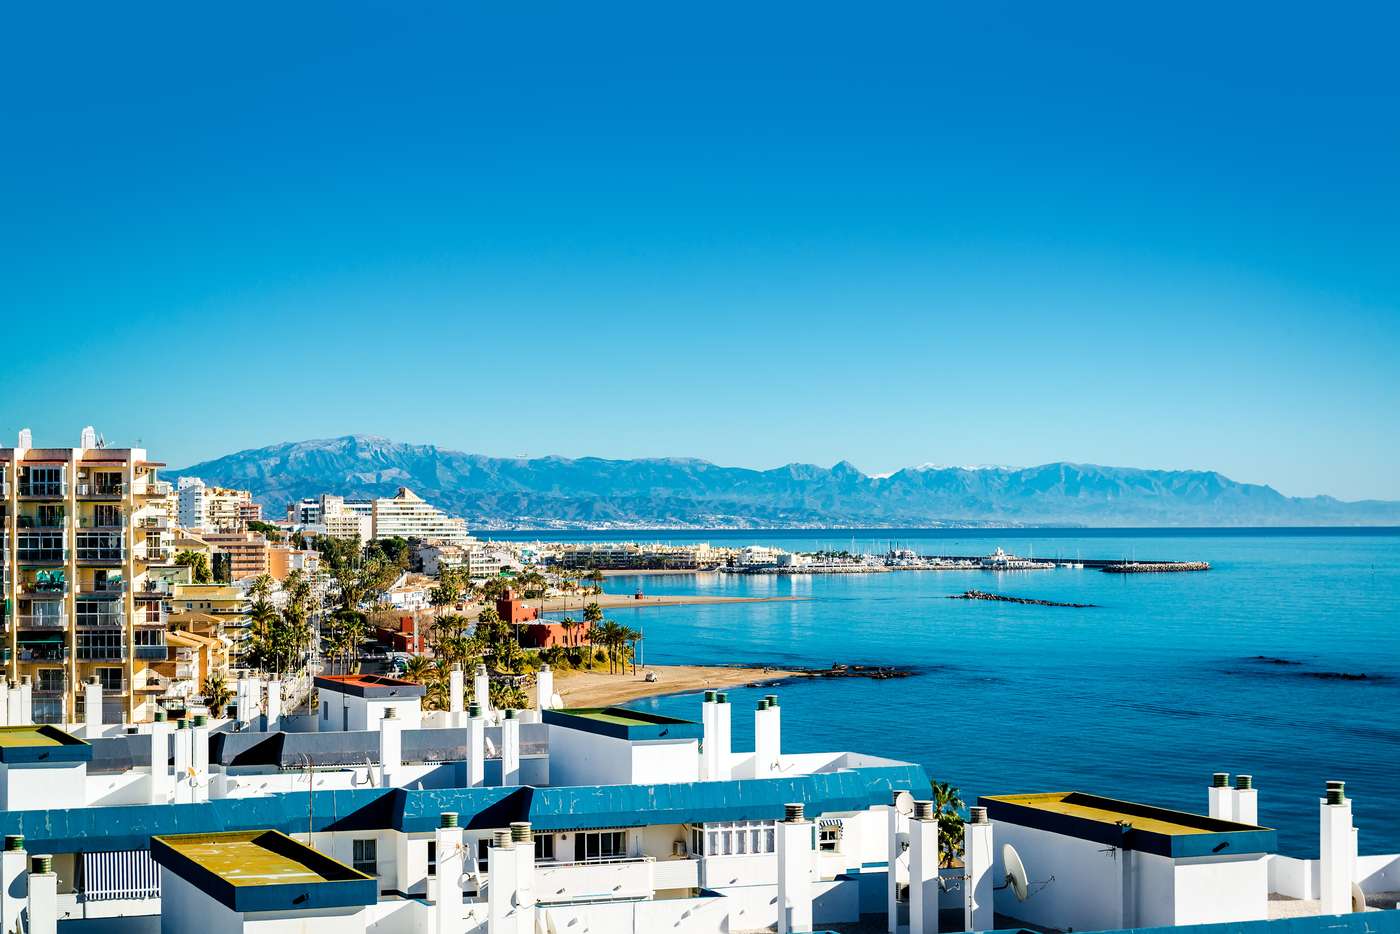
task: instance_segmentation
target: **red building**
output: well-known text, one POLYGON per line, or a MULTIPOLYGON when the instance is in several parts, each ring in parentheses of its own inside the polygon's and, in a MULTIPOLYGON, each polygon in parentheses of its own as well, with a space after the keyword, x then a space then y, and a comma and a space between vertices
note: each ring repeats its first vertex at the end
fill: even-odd
POLYGON ((540 649, 585 644, 584 636, 591 628, 591 623, 581 622, 572 632, 557 621, 541 620, 539 608, 526 606, 511 590, 507 590, 495 605, 501 619, 515 626, 521 647, 540 649))

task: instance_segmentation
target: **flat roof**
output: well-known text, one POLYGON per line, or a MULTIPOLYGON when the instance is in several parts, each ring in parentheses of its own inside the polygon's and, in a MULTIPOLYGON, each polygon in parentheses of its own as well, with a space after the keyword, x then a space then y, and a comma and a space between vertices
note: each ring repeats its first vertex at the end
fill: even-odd
POLYGON ((92 749, 88 743, 52 725, 40 724, 0 727, 0 761, 8 765, 20 764, 91 761, 92 749))
POLYGON ((1174 857, 1232 853, 1272 851, 1276 845, 1276 833, 1270 829, 1196 814, 1074 791, 980 797, 977 804, 987 807, 990 818, 1117 846, 1174 857))
POLYGON ((689 739, 702 737, 703 727, 696 722, 615 706, 553 709, 542 711, 543 723, 629 740, 689 739))
POLYGON ((368 698, 420 697, 425 694, 425 687, 417 683, 385 675, 371 674, 317 676, 314 681, 317 688, 368 698))
POLYGON ((151 853, 154 860, 231 909, 239 912, 355 906, 375 903, 379 894, 376 880, 274 829, 216 833, 158 836, 151 838, 151 853))

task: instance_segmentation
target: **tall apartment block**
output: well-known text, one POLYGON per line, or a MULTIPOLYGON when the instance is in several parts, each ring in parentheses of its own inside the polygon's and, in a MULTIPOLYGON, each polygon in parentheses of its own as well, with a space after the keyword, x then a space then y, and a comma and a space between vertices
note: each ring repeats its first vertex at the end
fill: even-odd
POLYGON ((161 693, 152 665, 167 659, 166 629, 169 594, 147 584, 147 564, 167 560, 171 525, 165 506, 171 491, 144 450, 101 447, 92 428, 86 428, 75 448, 35 448, 26 428, 14 448, 0 448, 0 574, 3 578, 3 665, 7 678, 32 678, 34 720, 44 723, 80 720, 82 684, 93 676, 103 684, 104 722, 148 720, 154 711, 154 697, 161 693))

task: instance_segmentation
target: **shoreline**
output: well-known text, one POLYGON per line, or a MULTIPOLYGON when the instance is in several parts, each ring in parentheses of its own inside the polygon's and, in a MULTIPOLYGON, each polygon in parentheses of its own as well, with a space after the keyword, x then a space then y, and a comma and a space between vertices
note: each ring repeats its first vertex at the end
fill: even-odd
POLYGON ((572 671, 555 673, 555 689, 567 706, 610 706, 624 704, 635 700, 701 692, 706 690, 745 687, 776 687, 801 681, 840 678, 866 678, 876 680, 901 679, 918 673, 915 669, 890 666, 835 666, 830 669, 778 668, 761 666, 653 665, 638 669, 635 675, 630 673, 612 674, 594 671, 572 671), (657 681, 645 681, 648 672, 656 675, 657 681))
POLYGON ((542 601, 537 598, 522 600, 522 605, 540 609, 545 613, 564 612, 577 612, 581 614, 587 604, 595 602, 603 609, 633 608, 743 603, 784 602, 810 599, 802 596, 729 596, 690 594, 680 595, 645 595, 640 600, 629 594, 604 593, 582 597, 551 597, 542 601))

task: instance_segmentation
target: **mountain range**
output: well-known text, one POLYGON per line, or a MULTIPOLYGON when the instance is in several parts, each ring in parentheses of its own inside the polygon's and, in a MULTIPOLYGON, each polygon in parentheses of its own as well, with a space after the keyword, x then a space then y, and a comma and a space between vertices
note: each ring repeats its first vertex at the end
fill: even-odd
POLYGON ((1155 470, 1057 462, 1029 468, 920 466, 871 477, 844 460, 829 468, 799 463, 768 470, 719 466, 699 459, 498 458, 356 435, 339 438, 286 443, 242 451, 171 472, 167 476, 198 476, 210 484, 251 490, 272 516, 280 516, 288 502, 329 492, 351 497, 386 496, 403 486, 476 528, 721 528, 906 527, 1050 525, 1083 526, 1244 526, 1400 524, 1400 501, 1345 502, 1331 497, 1287 497, 1268 486, 1235 482, 1213 471, 1155 470))

